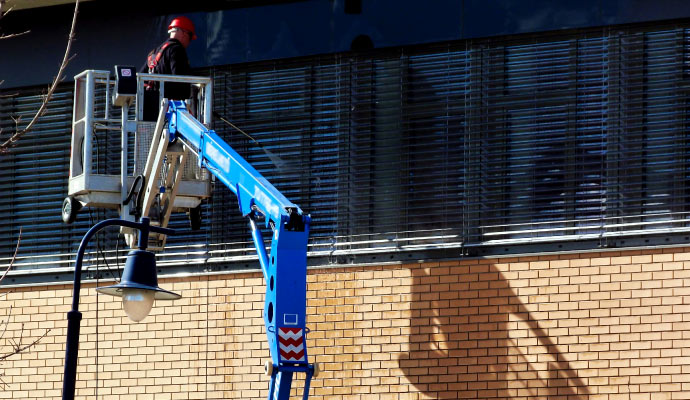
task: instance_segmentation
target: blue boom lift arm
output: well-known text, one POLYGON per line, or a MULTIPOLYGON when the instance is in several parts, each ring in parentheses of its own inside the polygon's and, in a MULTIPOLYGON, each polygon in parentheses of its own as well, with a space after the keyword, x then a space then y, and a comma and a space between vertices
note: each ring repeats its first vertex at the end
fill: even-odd
POLYGON ((292 203, 255 169, 213 131, 208 129, 188 112, 184 102, 171 100, 166 115, 171 141, 179 139, 197 152, 200 165, 206 168, 237 195, 241 213, 249 219, 252 235, 266 284, 266 295, 263 315, 270 349, 271 361, 266 363, 266 373, 271 376, 268 400, 288 400, 294 372, 304 372, 306 377, 303 399, 307 400, 311 378, 318 372, 318 365, 308 363, 306 343, 306 278, 307 244, 311 217, 304 214, 298 206, 292 203), (269 257, 258 222, 262 215, 265 219, 265 225, 273 231, 269 257))

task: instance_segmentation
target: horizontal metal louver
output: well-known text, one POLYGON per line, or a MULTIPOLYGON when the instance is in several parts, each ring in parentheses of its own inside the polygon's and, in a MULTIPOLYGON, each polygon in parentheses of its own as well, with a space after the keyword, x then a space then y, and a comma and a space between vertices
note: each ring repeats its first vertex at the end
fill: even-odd
MULTIPOLYGON (((217 67, 198 72, 214 78, 214 110, 243 130, 244 134, 216 119, 213 128, 276 186, 313 218, 310 250, 324 262, 348 262, 348 255, 411 252, 444 249, 459 254, 467 249, 555 243, 590 243, 585 246, 607 246, 611 240, 687 234, 690 197, 687 127, 690 68, 690 28, 678 25, 655 28, 635 26, 578 31, 556 36, 548 34, 474 40, 217 67)), ((19 227, 24 227, 22 254, 43 256, 48 267, 72 253, 91 222, 82 218, 75 228, 60 223, 59 210, 66 188, 72 91, 64 85, 34 134, 21 141, 19 148, 2 158, 3 189, 0 199, 0 211, 7 222, 0 230, 0 253, 11 256, 19 227)), ((202 231, 189 232, 185 215, 175 215, 170 225, 183 233, 169 239, 167 251, 160 258, 163 265, 207 270, 241 261, 254 266, 254 255, 246 220, 239 215, 236 197, 219 182, 205 207, 202 231)), ((4 137, 14 128, 11 116, 30 114, 40 100, 40 92, 28 89, 15 96, 0 98, 1 125, 4 137)), ((117 141, 102 140, 98 145, 102 156, 117 162, 117 141)), ((111 249, 117 233, 104 237, 102 247, 111 249)), ((111 215, 94 211, 94 221, 111 215)))
MULTIPOLYGON (((71 128, 72 93, 70 85, 61 85, 54 94, 45 113, 31 130, 7 153, 0 155, 0 173, 3 183, 0 198, 0 218, 3 222, 0 226, 0 257, 11 257, 22 229, 20 254, 54 254, 56 258, 70 251, 73 236, 61 221, 59 210, 66 191, 65 183, 68 171, 69 143, 71 128)), ((0 97, 0 136, 4 141, 17 131, 24 129, 39 109, 44 97, 45 88, 32 90, 11 91, 0 97)))
POLYGON ((508 45, 482 50, 482 87, 477 94, 479 114, 483 119, 477 127, 480 135, 471 136, 482 159, 476 159, 478 176, 470 181, 475 187, 469 194, 475 199, 476 219, 468 225, 474 229, 467 237, 468 243, 495 244, 598 238, 603 241, 622 236, 686 231, 688 227, 687 162, 685 154, 688 150, 684 122, 686 114, 682 56, 685 36, 681 29, 666 31, 638 33, 607 32, 599 37, 574 38, 544 43, 508 45))
POLYGON ((527 244, 591 239, 604 246, 609 239, 687 232, 688 201, 685 126, 686 113, 687 41, 685 28, 646 31, 605 29, 555 37, 548 36, 477 40, 439 45, 257 64, 214 69, 222 100, 216 103, 219 110, 270 149, 270 155, 230 128, 223 127, 235 145, 244 145, 267 174, 290 192, 311 194, 299 203, 314 216, 314 248, 335 253, 366 251, 527 244), (283 162, 301 165, 298 178, 275 165, 283 162), (329 185, 314 191, 314 182, 329 185))

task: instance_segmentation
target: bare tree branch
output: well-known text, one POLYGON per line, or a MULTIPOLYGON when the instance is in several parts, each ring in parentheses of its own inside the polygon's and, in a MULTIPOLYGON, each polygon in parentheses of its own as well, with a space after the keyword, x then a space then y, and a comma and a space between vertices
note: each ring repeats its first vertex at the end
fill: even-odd
POLYGON ((72 58, 70 55, 72 45, 74 38, 74 32, 78 14, 79 0, 76 0, 72 23, 65 52, 62 63, 52 84, 39 109, 27 126, 21 131, 17 132, 0 146, 0 153, 9 151, 11 147, 15 146, 17 141, 25 134, 30 131, 41 116, 45 113, 48 104, 58 84, 62 79, 64 71, 67 65, 72 58))
MULTIPOLYGON (((12 350, 4 354, 0 355, 0 362, 4 361, 10 357, 21 353, 38 344, 41 340, 45 338, 51 330, 47 329, 42 335, 31 342, 30 343, 22 344, 23 340, 24 324, 22 324, 20 334, 20 338, 19 343, 12 339, 8 340, 8 341, 12 347, 12 350)), ((0 375, 0 386, 3 390, 7 387, 7 383, 1 378, 5 376, 3 371, 0 375)))
POLYGON ((15 250, 15 251, 9 265, 3 274, 0 278, 0 282, 2 282, 5 278, 13 266, 17 256, 21 241, 22 232, 22 228, 20 227, 19 235, 17 240, 17 244, 15 250))
MULTIPOLYGON (((6 11, 2 11, 3 7, 6 2, 6 0, 0 0, 0 19, 1 19, 12 11, 13 7, 11 7, 6 11)), ((14 34, 4 35, 0 35, 0 40, 5 39, 13 38, 14 37, 23 35, 30 32, 31 31, 25 31, 25 32, 14 34)))
MULTIPOLYGON (((16 259, 20 245, 21 241, 22 232, 22 228, 20 226, 20 230, 14 254, 7 268, 3 274, 0 278, 0 283, 4 280, 8 273, 12 268, 16 259)), ((7 320, 3 321, 2 324, 4 325, 2 333, 0 333, 0 339, 3 339, 7 330, 9 324, 9 320, 12 313, 13 305, 11 305, 7 316, 7 320)))
POLYGON ((45 338, 50 331, 50 329, 46 329, 46 330, 42 335, 31 342, 26 344, 22 344, 24 327, 22 323, 22 327, 19 342, 12 339, 9 340, 12 346, 12 351, 4 354, 0 355, 0 361, 6 360, 8 358, 14 355, 19 354, 24 351, 32 347, 38 343, 44 338, 45 338))
POLYGON ((13 9, 13 7, 11 7, 6 11, 2 12, 5 3, 6 3, 7 0, 0 0, 0 19, 1 19, 13 9))
POLYGON ((19 33, 3 35, 0 35, 0 40, 13 38, 27 34, 31 32, 32 31, 29 30, 19 33))
MULTIPOLYGON (((6 0, 0 0, 0 19, 1 19, 12 11, 13 7, 11 7, 6 11, 2 11, 3 7, 6 2, 6 0)), ((5 39, 7 39, 19 36, 26 34, 30 32, 30 30, 28 30, 20 33, 4 35, 0 35, 0 40, 5 39)))
MULTIPOLYGON (((12 338, 6 339, 5 336, 7 333, 10 319, 12 315, 13 307, 14 306, 10 305, 6 320, 0 322, 0 324, 4 325, 0 334, 0 340, 4 340, 6 346, 11 348, 7 351, 0 354, 0 362, 7 360, 10 357, 21 353, 29 349, 34 346, 47 336, 51 330, 47 328, 41 336, 36 338, 28 343, 25 343, 24 338, 24 324, 22 324, 19 334, 19 339, 12 338)), ((19 236, 17 240, 17 243, 14 254, 6 270, 0 278, 0 283, 4 279, 12 268, 16 260, 21 241, 22 229, 20 228, 19 236)), ((0 389, 5 389, 8 384, 2 379, 5 375, 4 372, 0 372, 0 389)))
MULTIPOLYGON (((9 98, 18 96, 19 94, 18 92, 14 92, 12 93, 0 94, 0 99, 5 98, 9 98)), ((0 84, 1 86, 4 82, 4 80, 0 80, 0 84)))
MULTIPOLYGON (((8 266, 3 274, 0 278, 0 282, 2 282, 12 268, 16 259, 20 245, 22 233, 22 229, 20 226, 20 230, 14 254, 8 266)), ((10 305, 10 307, 7 320, 2 322, 4 325, 2 333, 0 333, 0 339, 4 338, 9 322, 9 317, 11 316, 13 305, 10 305)), ((4 296, 7 293, 3 293, 4 296)))
POLYGON ((9 319, 12 314, 13 306, 14 305, 10 305, 10 308, 8 312, 7 318, 8 319, 2 322, 4 326, 3 329, 2 333, 0 335, 0 339, 3 339, 6 333, 8 325, 9 325, 9 319))
MULTIPOLYGON (((28 132, 45 111, 48 103, 58 84, 62 79, 65 68, 70 60, 71 45, 74 37, 74 30, 78 9, 79 0, 76 0, 75 9, 65 55, 56 77, 52 84, 39 109, 28 126, 20 132, 15 133, 10 139, 0 146, 0 152, 6 152, 10 147, 15 145, 17 140, 23 135, 28 132)), ((21 325, 21 329, 18 341, 13 338, 5 339, 12 313, 13 307, 10 306, 6 320, 0 322, 3 326, 0 335, 0 340, 4 340, 9 344, 10 348, 6 353, 0 355, 0 362, 5 360, 14 355, 20 354, 34 346, 47 336, 51 329, 46 329, 42 335, 29 343, 24 343, 24 324, 21 325)), ((8 266, 0 277, 0 283, 6 278, 9 272, 13 267, 16 260, 21 241, 22 229, 20 228, 17 244, 12 258, 8 266)), ((12 10, 3 11, 3 7, 7 0, 0 0, 0 20, 12 10)), ((0 35, 0 40, 12 38, 28 33, 29 31, 26 32, 6 35, 0 35)), ((3 378, 5 376, 4 372, 0 372, 0 388, 5 389, 8 385, 3 378)), ((18 127, 20 118, 13 118, 18 127)), ((0 97, 10 97, 17 94, 1 95, 0 97)), ((5 81, 0 80, 0 85, 5 81)), ((15 132, 19 129, 16 127, 15 132)))

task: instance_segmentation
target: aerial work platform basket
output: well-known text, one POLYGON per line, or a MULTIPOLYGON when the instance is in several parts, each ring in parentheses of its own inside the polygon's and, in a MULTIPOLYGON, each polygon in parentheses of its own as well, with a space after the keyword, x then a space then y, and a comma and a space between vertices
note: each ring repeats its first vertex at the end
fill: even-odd
MULTIPOLYGON (((154 193, 149 193, 147 214, 151 214, 152 223, 166 226, 171 212, 189 212, 192 229, 200 225, 200 203, 211 195, 210 174, 205 169, 200 167, 195 154, 176 153, 174 144, 162 143, 161 138, 155 137, 157 121, 145 121, 145 96, 158 93, 158 101, 153 100, 156 117, 165 97, 165 85, 170 82, 191 84, 193 96, 186 103, 204 125, 209 126, 212 112, 212 87, 210 77, 175 76, 137 73, 133 67, 115 66, 115 78, 109 71, 87 70, 75 76, 75 84, 68 194, 63 203, 62 214, 64 222, 70 223, 75 220, 80 209, 85 207, 117 209, 121 219, 134 220, 140 216, 146 186, 155 185, 154 193), (163 153, 166 158, 181 157, 182 163, 157 163, 160 170, 155 182, 142 182, 148 163, 153 162, 160 145, 167 146, 163 153), (160 216, 158 201, 170 188, 172 176, 179 180, 174 184, 175 195, 171 197, 172 202, 160 216), (111 150, 119 144, 119 162, 111 150), (155 86, 156 90, 146 94, 145 85, 155 86), (106 143, 111 149, 108 153, 104 149, 106 143), (133 119, 129 114, 134 106, 133 119)), ((136 232, 125 232, 128 244, 135 246, 136 232)), ((162 248, 165 239, 162 237, 158 247, 162 248)))

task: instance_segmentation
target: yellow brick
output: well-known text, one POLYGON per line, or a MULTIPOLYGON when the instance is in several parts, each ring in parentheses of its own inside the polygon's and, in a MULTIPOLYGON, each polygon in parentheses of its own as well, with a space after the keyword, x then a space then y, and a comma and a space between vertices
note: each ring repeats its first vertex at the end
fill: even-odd
MULTIPOLYGON (((325 367, 322 377, 312 381, 312 395, 362 400, 481 397, 526 398, 549 387, 580 381, 590 398, 627 399, 630 390, 653 389, 662 394, 677 394, 689 388, 687 364, 690 322, 682 317, 690 311, 690 257, 687 249, 674 252, 669 249, 662 252, 620 252, 496 259, 469 259, 380 267, 309 269, 309 355, 325 367)), ((99 343, 99 393, 105 400, 154 395, 158 398, 266 398, 268 378, 261 376, 263 361, 269 358, 262 317, 265 282, 259 272, 164 280, 166 285, 193 297, 157 308, 143 324, 128 323, 118 303, 99 301, 90 285, 85 291, 80 364, 81 393, 94 395, 93 384, 86 388, 85 382, 95 382, 96 339, 99 343), (95 310, 98 305, 100 320, 96 337, 95 310)), ((6 361, 4 368, 10 391, 0 392, 0 398, 59 398, 64 350, 65 316, 71 292, 66 286, 50 287, 24 288, 15 295, 0 299, 0 310, 13 304, 24 312, 13 316, 7 332, 17 334, 24 323, 25 338, 39 336, 46 327, 53 330, 34 350, 6 361)), ((295 390, 300 393, 302 382, 296 379, 295 390)))

